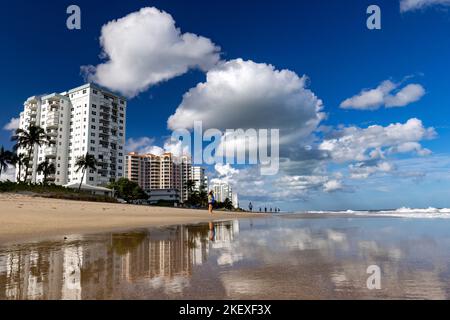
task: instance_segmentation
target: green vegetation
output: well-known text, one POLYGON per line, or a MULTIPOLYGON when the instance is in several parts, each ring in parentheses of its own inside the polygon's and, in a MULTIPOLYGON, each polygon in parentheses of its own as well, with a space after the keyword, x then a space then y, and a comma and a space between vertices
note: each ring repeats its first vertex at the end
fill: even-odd
POLYGON ((38 173, 42 173, 44 177, 43 179, 43 183, 44 185, 48 184, 48 176, 55 174, 56 170, 56 168, 54 164, 49 162, 47 158, 46 160, 38 165, 37 170, 38 173))
MULTIPOLYGON (((186 182, 185 187, 188 191, 189 195, 188 201, 185 203, 187 206, 199 208, 207 208, 208 204, 208 194, 206 188, 206 186, 202 185, 200 186, 200 190, 194 190, 195 186, 195 182, 190 180, 186 182)), ((227 198, 224 202, 216 202, 214 206, 215 210, 226 210, 231 211, 235 209, 231 200, 227 198)))
POLYGON ((110 197, 104 196, 93 195, 87 192, 79 192, 75 190, 52 184, 33 184, 21 182, 22 183, 16 183, 9 181, 4 182, 0 182, 0 193, 26 193, 37 196, 41 197, 57 199, 61 199, 81 201, 104 202, 113 203, 117 203, 116 199, 110 197))
POLYGON ((194 190, 195 186, 195 182, 191 180, 190 180, 186 182, 185 187, 187 189, 189 196, 188 200, 185 204, 192 207, 206 208, 208 203, 208 197, 206 189, 206 186, 202 185, 200 187, 200 191, 196 190, 194 190))
POLYGON ((13 165, 13 162, 14 154, 10 151, 5 150, 3 146, 2 146, 0 150, 0 178, 3 171, 4 172, 8 169, 9 165, 13 165))
POLYGON ((217 204, 217 208, 222 208, 226 210, 230 210, 230 211, 234 209, 234 207, 232 201, 228 198, 226 198, 224 202, 218 202, 217 204))
POLYGON ((129 180, 125 178, 118 179, 118 181, 110 183, 107 187, 115 190, 116 196, 123 199, 127 201, 143 200, 147 200, 148 196, 140 186, 136 183, 129 180))

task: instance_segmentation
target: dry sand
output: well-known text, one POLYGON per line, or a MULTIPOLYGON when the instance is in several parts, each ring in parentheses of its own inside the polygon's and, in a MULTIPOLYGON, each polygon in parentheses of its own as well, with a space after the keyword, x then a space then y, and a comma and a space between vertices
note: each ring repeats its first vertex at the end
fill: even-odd
POLYGON ((39 240, 75 234, 97 233, 145 227, 204 222, 208 221, 240 218, 255 217, 255 214, 229 213, 216 212, 212 217, 207 211, 130 205, 71 201, 42 198, 15 194, 0 194, 0 244, 30 240, 39 240))

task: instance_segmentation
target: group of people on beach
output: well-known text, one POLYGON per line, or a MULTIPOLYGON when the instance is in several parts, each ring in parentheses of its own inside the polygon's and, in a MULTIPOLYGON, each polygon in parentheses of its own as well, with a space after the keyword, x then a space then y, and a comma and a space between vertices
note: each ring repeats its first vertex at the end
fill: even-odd
MULTIPOLYGON (((277 208, 271 208, 273 207, 268 208, 267 206, 263 208, 265 213, 271 212, 269 213, 277 213, 281 212, 281 209, 276 207, 277 208)), ((250 201, 249 206, 249 211, 252 212, 253 212, 253 205, 250 201)), ((263 211, 262 207, 260 207, 259 210, 260 213, 264 212, 263 211)))
MULTIPOLYGON (((214 192, 211 190, 208 194, 208 210, 211 215, 213 214, 213 212, 215 201, 214 192)), ((263 208, 265 213, 271 212, 269 213, 277 213, 281 212, 281 209, 276 207, 274 208, 270 207, 269 209, 267 206, 263 208)), ((253 212, 253 205, 251 201, 249 204, 249 211, 252 212, 253 212)), ((259 209, 260 214, 261 213, 263 212, 262 207, 259 208, 259 209)))

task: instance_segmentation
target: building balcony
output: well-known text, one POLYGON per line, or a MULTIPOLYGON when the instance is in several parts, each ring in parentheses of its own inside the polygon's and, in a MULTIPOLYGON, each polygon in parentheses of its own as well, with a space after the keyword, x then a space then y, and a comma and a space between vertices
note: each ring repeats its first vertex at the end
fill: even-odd
POLYGON ((58 135, 58 131, 56 130, 47 130, 47 135, 51 137, 57 137, 58 135))
POLYGON ((46 124, 48 128, 54 128, 59 126, 59 113, 51 112, 50 114, 49 112, 46 122, 46 124))
POLYGON ((27 106, 29 110, 36 111, 38 108, 37 104, 35 103, 29 103, 27 106))
POLYGON ((45 149, 45 156, 49 158, 55 158, 57 154, 57 147, 49 147, 45 149))

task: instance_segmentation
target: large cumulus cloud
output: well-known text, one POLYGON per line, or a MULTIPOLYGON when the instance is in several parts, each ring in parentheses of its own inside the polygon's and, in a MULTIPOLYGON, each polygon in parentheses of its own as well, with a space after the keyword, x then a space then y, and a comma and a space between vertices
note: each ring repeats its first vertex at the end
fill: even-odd
POLYGON ((100 42, 103 50, 102 55, 107 61, 97 66, 85 66, 81 68, 89 81, 95 82, 112 90, 117 91, 129 97, 135 96, 141 92, 146 91, 150 86, 170 79, 183 74, 192 68, 198 68, 206 72, 220 60, 219 48, 209 39, 190 33, 183 33, 176 27, 175 22, 171 15, 152 7, 147 7, 117 20, 112 21, 102 27, 100 42))
POLYGON ((290 70, 276 70, 274 66, 268 64, 236 59, 219 65, 208 72, 206 82, 199 84, 184 95, 182 102, 176 111, 168 120, 168 127, 173 130, 184 128, 192 128, 195 121, 202 121, 204 128, 216 128, 221 130, 238 128, 245 129, 281 129, 281 143, 308 137, 313 132, 324 117, 322 101, 311 91, 306 88, 307 80, 306 76, 300 77, 290 70))

